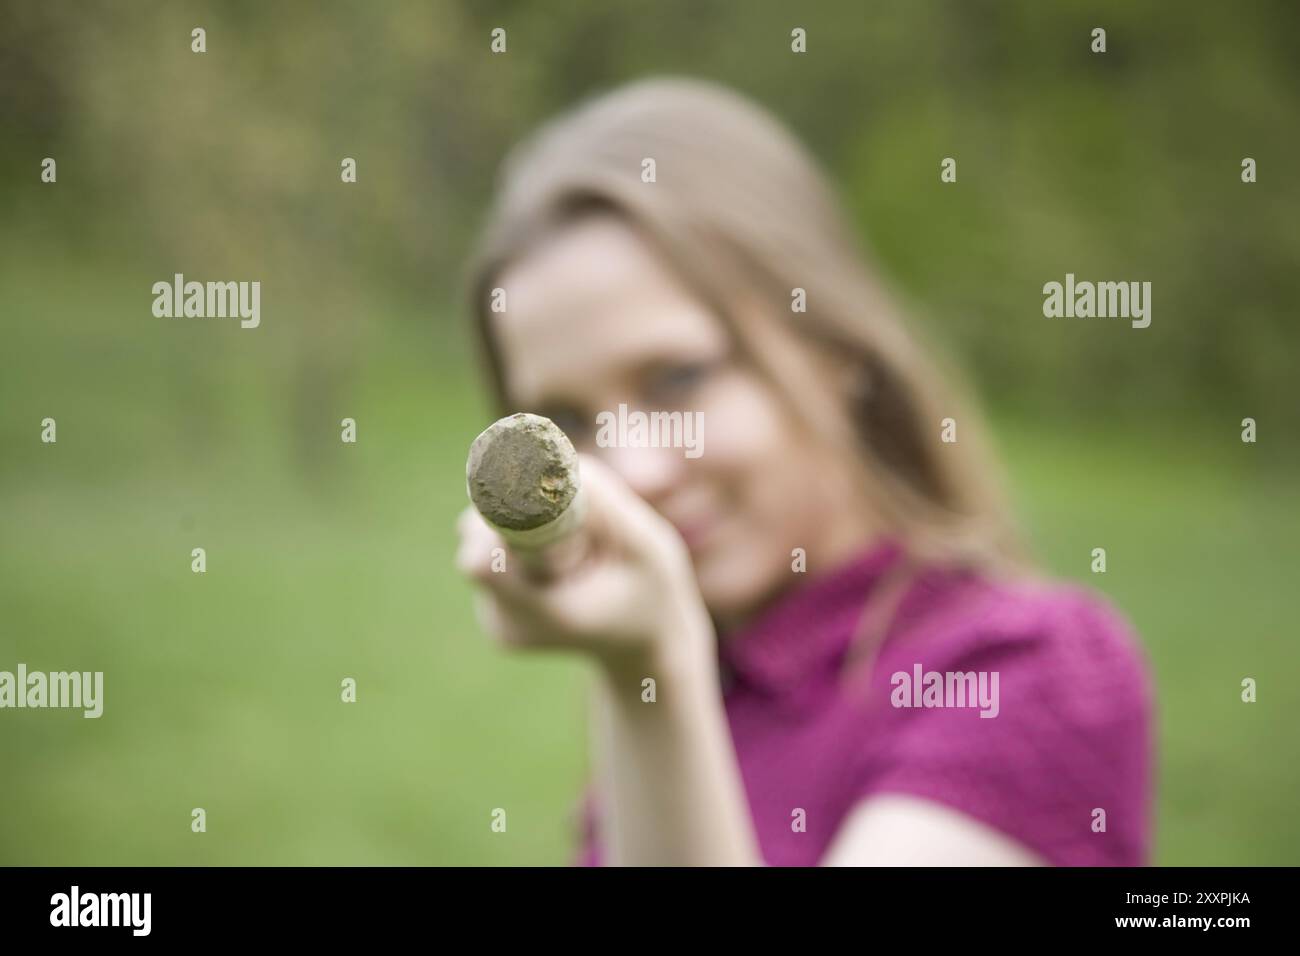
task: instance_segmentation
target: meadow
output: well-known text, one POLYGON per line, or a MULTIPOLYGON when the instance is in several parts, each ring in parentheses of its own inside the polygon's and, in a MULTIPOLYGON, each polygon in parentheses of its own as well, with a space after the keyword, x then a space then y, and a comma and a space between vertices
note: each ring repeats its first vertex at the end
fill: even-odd
MULTIPOLYGON (((467 587, 452 571, 453 521, 464 504, 464 451, 490 417, 455 311, 397 298, 373 303, 338 388, 313 391, 274 351, 278 326, 311 318, 268 304, 259 330, 151 316, 150 271, 106 260, 71 270, 44 249, 8 247, 0 258, 0 313, 6 316, 0 396, 0 666, 105 671, 104 716, 86 721, 77 710, 0 712, 0 864, 563 864, 572 853, 572 809, 587 766, 582 664, 568 657, 512 656, 493 648, 474 626, 467 587), (338 422, 349 415, 359 423, 356 445, 339 442, 338 422), (39 422, 48 414, 58 420, 58 443, 41 444, 39 422), (357 679, 357 703, 340 703, 340 681, 357 679), (207 573, 190 572, 194 546, 207 548, 207 573), (490 832, 491 811, 508 810, 507 833, 490 832), (207 833, 190 832, 193 807, 206 809, 207 833), (141 322, 155 335, 125 334, 141 322)), ((1156 676, 1159 698, 1157 864, 1289 864, 1300 854, 1296 725, 1295 557, 1300 525, 1295 467, 1240 441, 1239 414, 1066 419, 999 408, 993 395, 993 425, 1025 524, 1047 569, 1107 592, 1138 627, 1156 676), (1089 572, 1091 548, 1108 551, 1107 573, 1089 572), (1258 703, 1240 701, 1240 680, 1258 679, 1258 703)))

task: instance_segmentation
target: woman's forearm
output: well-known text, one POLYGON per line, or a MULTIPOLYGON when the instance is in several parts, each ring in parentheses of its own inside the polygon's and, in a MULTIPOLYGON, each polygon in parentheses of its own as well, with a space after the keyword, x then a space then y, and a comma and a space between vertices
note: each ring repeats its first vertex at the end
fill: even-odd
POLYGON ((593 714, 602 778, 601 833, 611 865, 761 865, 762 861, 723 706, 714 657, 681 651, 693 643, 679 640, 676 654, 660 654, 644 665, 600 665, 597 670, 593 714), (643 679, 655 679, 655 701, 643 701, 643 679))

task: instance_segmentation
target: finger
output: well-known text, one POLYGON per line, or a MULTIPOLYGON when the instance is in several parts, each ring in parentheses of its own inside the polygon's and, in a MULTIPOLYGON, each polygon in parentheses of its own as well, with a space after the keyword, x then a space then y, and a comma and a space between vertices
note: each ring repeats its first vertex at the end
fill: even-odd
POLYGON ((540 649, 555 646, 553 621, 541 605, 484 587, 476 589, 474 600, 475 612, 480 628, 492 638, 496 644, 506 648, 531 648, 540 649))
POLYGON ((488 583, 494 574, 493 565, 495 548, 505 548, 499 535, 488 526, 474 508, 468 508, 458 517, 457 526, 460 537, 455 560, 458 570, 471 579, 488 583))
POLYGON ((457 569, 477 584, 499 597, 508 599, 523 612, 535 615, 543 612, 546 590, 557 580, 554 574, 539 574, 537 566, 528 564, 524 556, 511 551, 498 533, 471 507, 462 513, 457 523, 461 538, 456 557, 457 569))
POLYGON ((519 646, 521 632, 517 624, 504 610, 498 596, 485 589, 476 589, 473 598, 474 612, 480 630, 491 638, 496 644, 508 647, 519 646))
POLYGON ((584 494, 588 495, 588 513, 585 531, 600 543, 615 547, 626 553, 643 554, 649 542, 670 539, 685 547, 675 529, 647 502, 635 493, 615 471, 599 459, 580 453, 579 458, 584 494))

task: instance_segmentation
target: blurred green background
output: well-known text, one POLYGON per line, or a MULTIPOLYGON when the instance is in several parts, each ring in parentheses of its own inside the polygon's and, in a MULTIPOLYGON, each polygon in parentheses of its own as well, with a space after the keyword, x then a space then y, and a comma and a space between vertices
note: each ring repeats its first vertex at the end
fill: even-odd
POLYGON ((467 445, 490 417, 467 334, 459 277, 503 152, 539 120, 588 93, 646 73, 682 72, 725 80, 770 106, 813 146, 911 310, 965 363, 989 408, 1026 526, 1049 569, 1108 592, 1140 630, 1158 678, 1159 722, 1157 864, 1300 863, 1296 585, 1300 533, 1296 307, 1300 299, 1300 60, 1300 7, 1282 1, 1217 5, 1004 2, 654 3, 0 3, 0 669, 105 671, 105 716, 87 721, 76 711, 0 711, 0 862, 37 864, 291 864, 564 863, 572 855, 572 810, 585 770, 583 664, 568 658, 503 656, 477 630, 451 560, 467 445), (1043 319, 1041 285, 1065 275, 1152 281, 1153 325, 1043 319), (153 318, 151 284, 172 277, 262 281, 262 325, 153 318), (958 184, 939 184, 941 157, 958 158, 958 184), (489 30, 507 28, 508 54, 489 53, 489 30), (1109 573, 1088 572, 1095 546, 1108 548, 1109 573), (1093 26, 1108 29, 1108 53, 1088 51, 1093 26), (1259 703, 1239 702, 1244 676, 1259 680, 1259 703), (339 442, 341 418, 358 420, 358 444, 339 442), (792 27, 808 30, 808 54, 789 52, 792 27), (208 833, 190 833, 190 808, 207 809, 208 833), (344 676, 357 678, 358 704, 339 703, 344 676), (191 548, 207 548, 208 573, 190 573, 191 548), (1240 182, 1242 157, 1258 160, 1259 183, 1240 182), (1259 421, 1258 444, 1239 441, 1244 416, 1259 421), (342 157, 358 160, 358 183, 340 183, 342 157), (39 442, 44 417, 58 420, 58 444, 39 442), (45 156, 58 160, 58 184, 39 182, 45 156), (193 27, 207 29, 207 53, 189 51, 193 27), (506 834, 489 831, 494 807, 509 812, 506 834))

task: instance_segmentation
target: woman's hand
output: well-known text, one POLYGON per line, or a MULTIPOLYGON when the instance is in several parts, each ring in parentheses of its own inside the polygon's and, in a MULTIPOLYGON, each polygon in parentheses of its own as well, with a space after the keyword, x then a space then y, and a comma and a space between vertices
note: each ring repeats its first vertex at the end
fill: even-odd
POLYGON ((564 542, 571 558, 543 578, 531 574, 471 506, 460 516, 457 567, 479 585, 476 606, 481 626, 500 643, 512 647, 575 649, 587 653, 612 668, 654 666, 669 662, 710 661, 714 636, 686 548, 675 528, 628 488, 621 478, 598 460, 581 454, 578 459, 588 514, 577 540, 564 542), (493 551, 506 548, 505 569, 493 571, 493 551))
POLYGON ((612 863, 643 865, 748 865, 762 862, 717 680, 716 637, 697 585, 686 546, 675 529, 597 459, 578 456, 587 510, 575 561, 564 561, 543 581, 529 575, 523 562, 506 552, 506 570, 493 572, 492 549, 506 546, 471 507, 461 516, 458 566, 479 584, 478 608, 483 628, 500 642, 513 647, 577 649, 593 656, 601 666, 595 688, 593 721, 599 737, 595 758, 605 805, 600 829, 612 863), (649 675, 672 690, 650 706, 642 696, 642 680, 649 675))

